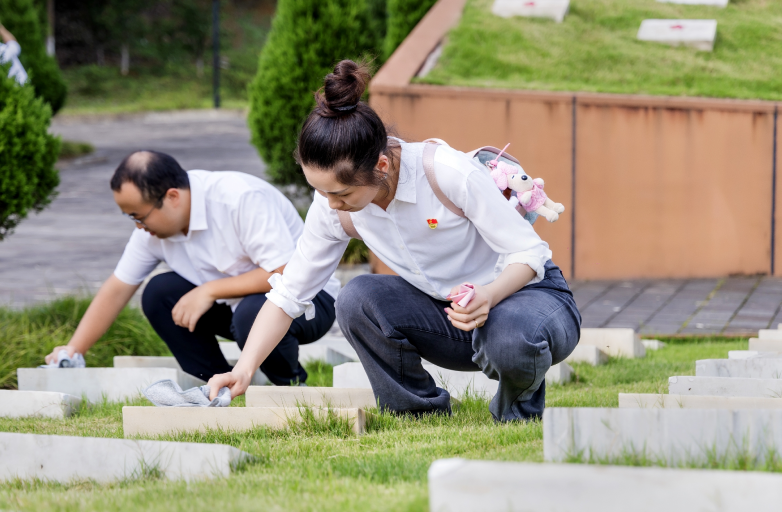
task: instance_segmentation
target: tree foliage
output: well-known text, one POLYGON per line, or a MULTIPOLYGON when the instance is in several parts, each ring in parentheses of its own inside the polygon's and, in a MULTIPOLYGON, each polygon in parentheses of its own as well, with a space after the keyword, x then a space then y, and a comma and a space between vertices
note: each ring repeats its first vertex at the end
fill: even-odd
POLYGON ((43 37, 44 29, 40 24, 39 14, 32 0, 0 0, 0 21, 17 39, 22 49, 20 60, 28 73, 36 94, 43 99, 51 106, 52 112, 56 113, 64 104, 67 93, 67 87, 65 83, 55 60, 46 54, 45 41, 43 37))
POLYGON ((267 174, 273 182, 280 184, 294 184, 306 186, 306 181, 293 157, 298 132, 302 123, 314 105, 313 92, 319 88, 325 75, 331 72, 336 62, 346 58, 358 58, 375 47, 375 40, 369 28, 367 0, 280 0, 269 38, 260 55, 258 73, 248 88, 251 107, 248 121, 252 132, 252 142, 258 149, 267 166, 267 174))
POLYGON ((60 149, 60 140, 47 132, 51 117, 51 107, 35 94, 31 85, 19 86, 14 79, 7 78, 8 66, 0 66, 0 240, 4 239, 31 211, 39 212, 49 204, 59 183, 59 175, 54 166, 60 149))
POLYGON ((387 0, 387 23, 384 47, 384 59, 388 59, 391 55, 428 11, 435 4, 437 0, 387 0))

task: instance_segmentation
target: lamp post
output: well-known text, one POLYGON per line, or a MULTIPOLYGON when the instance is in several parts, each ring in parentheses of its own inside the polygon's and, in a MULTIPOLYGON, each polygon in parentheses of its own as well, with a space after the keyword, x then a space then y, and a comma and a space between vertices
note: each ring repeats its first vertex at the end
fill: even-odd
POLYGON ((212 5, 213 29, 213 94, 214 108, 217 109, 220 107, 220 63, 219 20, 219 6, 220 0, 213 0, 212 5))

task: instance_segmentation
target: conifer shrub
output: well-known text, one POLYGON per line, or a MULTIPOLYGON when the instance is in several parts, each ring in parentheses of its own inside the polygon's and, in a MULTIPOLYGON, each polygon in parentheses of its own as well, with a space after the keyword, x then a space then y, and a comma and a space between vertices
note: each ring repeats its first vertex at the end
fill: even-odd
POLYGON ((266 44, 260 54, 258 72, 249 86, 250 112, 248 121, 252 135, 252 139, 267 167, 267 175, 273 183, 306 186, 306 181, 293 156, 298 133, 304 120, 315 104, 313 94, 322 84, 323 79, 338 61, 349 58, 356 59, 371 51, 377 42, 369 29, 367 0, 279 0, 275 18, 266 44))
POLYGON ((59 182, 59 175, 54 166, 60 149, 60 140, 47 132, 51 117, 51 107, 35 94, 31 85, 19 86, 15 80, 7 77, 8 65, 0 67, 0 242, 32 211, 38 212, 50 203, 59 182))
POLYGON ((429 10, 435 4, 437 0, 387 0, 387 23, 384 50, 384 59, 388 59, 391 55, 429 10))
POLYGON ((64 104, 67 93, 67 87, 57 64, 53 57, 46 54, 45 41, 43 37, 44 30, 41 26, 38 13, 32 0, 0 0, 0 21, 14 36, 18 41, 21 47, 20 60, 28 74, 36 94, 44 99, 51 107, 53 113, 57 113, 64 104))

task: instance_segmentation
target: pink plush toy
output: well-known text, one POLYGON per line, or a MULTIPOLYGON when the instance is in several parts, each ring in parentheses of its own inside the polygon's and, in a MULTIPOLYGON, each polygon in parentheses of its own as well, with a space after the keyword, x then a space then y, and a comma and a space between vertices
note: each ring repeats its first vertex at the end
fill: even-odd
POLYGON ((559 215, 566 209, 562 204, 556 203, 549 199, 544 191, 544 180, 539 178, 534 180, 522 171, 522 172, 508 176, 508 188, 517 192, 516 197, 511 197, 510 202, 515 207, 519 203, 526 211, 536 213, 543 216, 550 222, 554 222, 559 219, 559 215))

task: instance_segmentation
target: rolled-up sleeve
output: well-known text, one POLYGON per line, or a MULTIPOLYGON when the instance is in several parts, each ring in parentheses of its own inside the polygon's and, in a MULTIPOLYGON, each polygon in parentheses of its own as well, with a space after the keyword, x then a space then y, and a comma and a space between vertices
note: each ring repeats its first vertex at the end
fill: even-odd
POLYGON ((516 211, 500 192, 489 173, 465 159, 446 158, 436 159, 436 170, 438 182, 446 195, 458 206, 462 208, 466 216, 473 224, 487 244, 496 252, 504 256, 504 267, 510 264, 526 264, 536 272, 536 276, 527 284, 533 284, 545 279, 545 263, 552 258, 552 253, 547 243, 536 233, 531 224, 516 211), (462 167, 456 170, 455 166, 462 167))
POLYGON ((315 198, 307 214, 303 233, 298 242, 294 252, 282 275, 274 275, 269 280, 272 290, 265 296, 273 303, 282 309, 292 318, 296 318, 304 314, 307 321, 315 317, 315 310, 312 300, 325 286, 336 269, 350 239, 341 226, 336 212, 329 207, 326 199, 316 193, 315 198))

